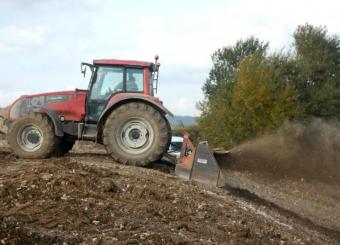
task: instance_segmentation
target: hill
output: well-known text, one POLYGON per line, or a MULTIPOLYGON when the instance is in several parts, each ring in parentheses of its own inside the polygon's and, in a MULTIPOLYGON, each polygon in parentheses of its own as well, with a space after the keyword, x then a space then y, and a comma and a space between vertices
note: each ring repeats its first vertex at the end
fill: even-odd
POLYGON ((168 117, 169 123, 170 121, 171 126, 178 126, 178 125, 186 127, 187 126, 192 125, 197 123, 197 117, 189 116, 176 116, 176 115, 173 117, 168 117))

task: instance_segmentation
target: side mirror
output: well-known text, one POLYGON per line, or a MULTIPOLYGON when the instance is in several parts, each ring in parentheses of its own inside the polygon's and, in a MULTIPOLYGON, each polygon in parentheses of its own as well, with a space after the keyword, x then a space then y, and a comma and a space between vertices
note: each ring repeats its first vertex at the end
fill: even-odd
POLYGON ((86 75, 87 67, 89 67, 93 75, 95 68, 95 66, 91 64, 82 62, 80 66, 81 70, 81 72, 84 76, 85 77, 86 75))

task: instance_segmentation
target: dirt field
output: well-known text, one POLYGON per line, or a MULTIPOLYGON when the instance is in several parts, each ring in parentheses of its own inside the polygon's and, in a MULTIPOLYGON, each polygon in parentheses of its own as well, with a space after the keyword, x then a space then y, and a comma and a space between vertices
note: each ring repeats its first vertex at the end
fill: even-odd
POLYGON ((113 162, 105 153, 102 148, 91 145, 79 145, 66 157, 43 160, 23 160, 13 157, 3 142, 0 148, 0 244, 113 244, 295 244, 340 244, 339 227, 339 190, 325 191, 317 202, 319 197, 308 198, 303 202, 305 194, 294 192, 291 182, 269 188, 262 188, 267 184, 248 173, 233 171, 229 173, 232 184, 248 189, 263 197, 268 197, 269 202, 230 186, 229 190, 206 187, 196 183, 183 181, 174 176, 171 167, 157 164, 151 169, 124 166, 113 162), (310 216, 314 209, 319 211, 312 220, 303 219, 310 216), (295 213, 305 210, 300 217, 295 213), (306 209, 304 207, 308 201, 312 202, 306 209), (327 201, 322 198, 328 196, 327 201))

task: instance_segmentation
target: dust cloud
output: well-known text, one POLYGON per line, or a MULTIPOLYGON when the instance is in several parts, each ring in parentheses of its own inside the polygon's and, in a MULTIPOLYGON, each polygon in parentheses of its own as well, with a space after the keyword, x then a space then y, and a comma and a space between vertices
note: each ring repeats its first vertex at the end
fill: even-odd
POLYGON ((320 181, 328 183, 340 183, 340 123, 336 121, 326 121, 319 119, 313 119, 308 125, 300 123, 287 122, 273 134, 264 136, 245 143, 232 149, 229 161, 231 170, 243 171, 247 171, 275 178, 297 178, 302 181, 320 181))

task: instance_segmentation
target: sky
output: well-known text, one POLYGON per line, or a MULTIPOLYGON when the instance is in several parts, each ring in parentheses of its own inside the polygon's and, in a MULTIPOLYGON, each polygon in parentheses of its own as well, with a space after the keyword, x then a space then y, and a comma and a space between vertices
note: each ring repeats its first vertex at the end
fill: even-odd
POLYGON ((289 50, 292 46, 292 35, 298 25, 308 23, 315 25, 325 25, 331 34, 340 34, 340 1, 336 0, 289 0, 281 1, 259 0, 143 0, 0 0, 0 107, 7 105, 20 95, 51 91, 59 91, 77 88, 86 89, 88 85, 88 78, 83 78, 80 72, 80 62, 90 62, 94 59, 105 58, 153 61, 155 55, 159 54, 161 63, 159 88, 157 96, 163 100, 165 106, 176 115, 185 115, 198 116, 197 102, 203 99, 202 88, 212 66, 211 55, 219 48, 232 45, 239 39, 244 39, 252 35, 270 43, 271 51, 289 50))

